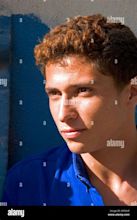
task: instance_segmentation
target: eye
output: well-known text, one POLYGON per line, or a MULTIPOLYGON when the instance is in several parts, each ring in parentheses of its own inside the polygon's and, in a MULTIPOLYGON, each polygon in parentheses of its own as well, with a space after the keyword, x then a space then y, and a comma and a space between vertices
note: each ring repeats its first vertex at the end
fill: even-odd
POLYGON ((82 88, 78 88, 77 92, 80 93, 89 93, 93 90, 91 88, 85 87, 80 87, 82 88))
POLYGON ((60 95, 61 93, 57 90, 50 90, 52 91, 47 91, 47 95, 50 97, 55 97, 60 95))

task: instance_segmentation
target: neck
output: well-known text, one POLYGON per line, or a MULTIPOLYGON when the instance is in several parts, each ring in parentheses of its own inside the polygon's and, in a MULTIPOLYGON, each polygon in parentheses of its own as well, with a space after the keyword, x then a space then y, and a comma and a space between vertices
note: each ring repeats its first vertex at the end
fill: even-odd
MULTIPOLYGON (((137 138, 136 129, 132 129, 132 132, 129 133, 131 134, 124 134, 122 138, 118 138, 118 140, 124 140, 125 145, 124 148, 118 147, 106 147, 96 152, 80 154, 85 164, 90 178, 93 185, 95 180, 98 179, 104 184, 108 186, 110 189, 116 193, 122 183, 126 181, 127 182, 133 181, 133 179, 137 178, 137 175, 135 176, 137 165, 137 146, 137 138)), ((112 140, 117 140, 117 138, 112 138, 112 140)), ((130 129, 128 130, 131 131, 130 129)))

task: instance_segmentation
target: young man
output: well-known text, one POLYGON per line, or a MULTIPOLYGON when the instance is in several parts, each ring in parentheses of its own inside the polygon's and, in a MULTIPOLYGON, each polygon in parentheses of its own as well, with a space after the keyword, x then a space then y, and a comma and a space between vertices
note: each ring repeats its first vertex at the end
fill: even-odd
POLYGON ((35 53, 36 63, 41 66, 46 82, 45 88, 49 98, 49 104, 51 113, 59 131, 66 143, 66 146, 58 147, 49 151, 44 154, 33 157, 17 164, 9 171, 5 185, 4 200, 9 205, 45 205, 76 206, 129 205, 134 205, 137 201, 137 134, 135 122, 135 107, 137 103, 137 88, 134 77, 137 75, 137 39, 128 27, 119 23, 115 23, 107 22, 107 19, 100 15, 94 15, 92 16, 79 16, 70 19, 65 23, 56 27, 44 37, 43 41, 35 47, 35 53))

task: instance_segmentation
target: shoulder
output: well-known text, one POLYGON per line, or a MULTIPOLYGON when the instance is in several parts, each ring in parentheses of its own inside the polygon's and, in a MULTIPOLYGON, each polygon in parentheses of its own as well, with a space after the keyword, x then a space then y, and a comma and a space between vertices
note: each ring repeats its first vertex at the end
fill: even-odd
POLYGON ((7 174, 4 186, 4 192, 2 198, 3 201, 7 202, 7 204, 15 205, 25 204, 23 205, 30 204, 37 204, 37 205, 42 203, 42 199, 47 199, 50 188, 55 176, 59 169, 65 169, 65 168, 71 159, 70 159, 72 154, 69 150, 66 144, 62 146, 59 146, 46 151, 46 152, 35 155, 27 158, 17 163, 12 167, 9 170, 7 174))
POLYGON ((16 175, 23 175, 25 171, 26 172, 31 171, 31 172, 35 171, 35 173, 38 171, 42 168, 48 165, 53 168, 54 167, 59 163, 61 158, 62 158, 62 160, 66 158, 67 156, 71 154, 71 153, 68 148, 67 145, 60 145, 62 146, 53 147, 53 148, 39 154, 31 156, 29 156, 25 159, 22 160, 18 162, 9 169, 7 176, 16 175))

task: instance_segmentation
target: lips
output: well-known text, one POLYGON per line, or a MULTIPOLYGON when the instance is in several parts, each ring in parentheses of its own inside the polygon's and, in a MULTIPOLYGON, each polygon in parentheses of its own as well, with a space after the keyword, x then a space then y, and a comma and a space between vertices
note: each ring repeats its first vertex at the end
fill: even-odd
POLYGON ((84 129, 65 129, 67 130, 62 130, 61 132, 64 138, 71 139, 78 137, 86 130, 84 129))

